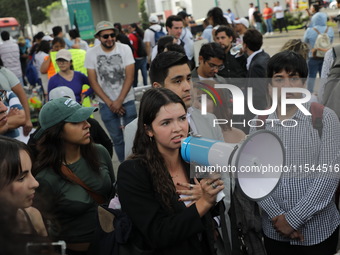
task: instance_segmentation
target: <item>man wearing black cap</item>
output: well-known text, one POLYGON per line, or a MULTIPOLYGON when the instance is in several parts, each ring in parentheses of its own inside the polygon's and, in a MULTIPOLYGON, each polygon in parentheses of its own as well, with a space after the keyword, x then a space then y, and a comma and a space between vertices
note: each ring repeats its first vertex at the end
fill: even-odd
POLYGON ((100 42, 100 44, 88 50, 86 55, 85 64, 84 64, 87 69, 89 81, 91 86, 95 92, 99 103, 101 117, 114 143, 115 152, 120 162, 124 161, 124 140, 122 128, 137 117, 136 109, 134 101, 134 93, 131 87, 134 79, 134 59, 130 47, 115 41, 118 32, 111 22, 105 21, 100 21, 96 27, 96 36, 100 42))
POLYGON ((191 63, 191 67, 192 69, 195 65, 194 64, 194 39, 189 26, 189 16, 191 16, 184 11, 180 11, 177 15, 181 17, 183 21, 183 26, 184 26, 181 34, 180 39, 184 43, 184 47, 186 54, 188 58, 191 63))

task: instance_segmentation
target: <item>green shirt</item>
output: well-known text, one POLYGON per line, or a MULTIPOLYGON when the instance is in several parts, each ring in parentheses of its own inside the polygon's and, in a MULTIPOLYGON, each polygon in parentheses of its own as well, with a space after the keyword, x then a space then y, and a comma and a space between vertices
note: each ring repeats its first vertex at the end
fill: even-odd
MULTIPOLYGON (((52 169, 48 168, 43 170, 37 174, 36 178, 40 185, 37 191, 37 199, 41 202, 42 212, 52 216, 53 218, 49 235, 56 240, 63 240, 69 243, 77 243, 90 242, 93 240, 96 222, 97 204, 85 189, 78 184, 73 183, 64 179, 52 169)), ((103 146, 96 144, 100 161, 100 175, 92 171, 89 166, 83 158, 68 166, 87 186, 97 193, 108 199, 109 199, 112 191, 113 184, 115 180, 111 159, 107 151, 103 146)))

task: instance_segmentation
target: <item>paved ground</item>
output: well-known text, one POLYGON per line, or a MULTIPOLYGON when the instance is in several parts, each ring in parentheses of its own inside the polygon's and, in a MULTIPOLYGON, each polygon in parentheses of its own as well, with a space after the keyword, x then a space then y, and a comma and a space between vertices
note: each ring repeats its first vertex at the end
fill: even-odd
MULTIPOLYGON (((305 30, 304 29, 300 29, 298 30, 293 30, 288 32, 288 33, 284 32, 280 33, 276 31, 273 36, 265 37, 264 38, 263 49, 271 56, 280 51, 281 48, 288 40, 293 39, 301 39, 302 41, 304 34, 305 30)), ((338 32, 336 27, 334 27, 335 32, 334 43, 340 43, 340 40, 338 32)))

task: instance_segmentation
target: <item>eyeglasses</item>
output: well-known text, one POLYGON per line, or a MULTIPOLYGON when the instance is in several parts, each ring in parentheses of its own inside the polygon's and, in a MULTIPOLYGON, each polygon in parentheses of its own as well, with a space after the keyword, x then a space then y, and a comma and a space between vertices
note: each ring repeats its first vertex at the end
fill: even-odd
POLYGON ((219 71, 223 70, 225 67, 224 65, 218 65, 220 66, 207 62, 210 68, 213 69, 217 69, 219 71))
POLYGON ((110 37, 112 38, 116 37, 115 33, 111 33, 113 34, 106 34, 101 36, 102 38, 107 39, 110 37))
POLYGON ((4 102, 5 100, 6 102, 7 98, 6 91, 4 90, 2 91, 0 91, 0 101, 4 102))

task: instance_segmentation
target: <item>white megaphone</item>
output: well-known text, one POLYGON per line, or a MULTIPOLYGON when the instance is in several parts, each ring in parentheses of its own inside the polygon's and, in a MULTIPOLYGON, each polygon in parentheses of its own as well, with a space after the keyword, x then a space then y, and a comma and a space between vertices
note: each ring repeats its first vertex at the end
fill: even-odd
POLYGON ((235 178, 243 193, 250 199, 255 201, 263 199, 273 191, 279 182, 281 177, 282 169, 285 163, 285 149, 279 137, 273 132, 265 130, 261 130, 254 133, 238 144, 230 144, 215 140, 200 137, 190 136, 182 141, 181 151, 181 155, 184 160, 189 163, 193 163, 202 166, 209 166, 210 169, 224 171, 231 173, 233 178, 235 178))

